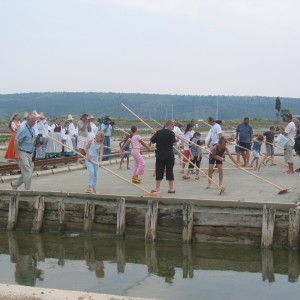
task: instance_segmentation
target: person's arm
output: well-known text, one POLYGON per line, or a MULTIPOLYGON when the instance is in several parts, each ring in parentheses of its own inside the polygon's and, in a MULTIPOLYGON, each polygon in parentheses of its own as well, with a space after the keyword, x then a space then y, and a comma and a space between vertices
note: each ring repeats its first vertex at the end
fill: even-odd
POLYGON ((239 142, 239 126, 237 126, 236 131, 236 144, 240 143, 239 142))
MULTIPOLYGON (((232 161, 236 166, 238 169, 239 166, 235 159, 234 158, 231 154, 227 147, 226 147, 225 151, 226 153, 232 161)), ((225 161, 225 158, 223 158, 223 161, 225 161)))
POLYGON ((86 157, 87 160, 90 161, 91 161, 91 157, 89 156, 88 151, 91 145, 92 141, 93 140, 90 140, 87 145, 85 149, 86 157))
POLYGON ((19 158, 19 149, 18 151, 19 145, 19 143, 15 138, 14 145, 15 158, 18 162, 19 158))
POLYGON ((11 127, 13 131, 17 131, 18 128, 14 122, 12 122, 11 125, 11 127))
POLYGON ((200 145, 200 141, 201 140, 197 141, 197 146, 198 144, 197 151, 197 159, 200 160, 201 156, 201 151, 202 153, 200 145))
POLYGON ((150 151, 152 151, 152 149, 141 139, 139 140, 140 144, 141 144, 150 151))
POLYGON ((103 155, 104 149, 104 145, 105 144, 101 143, 100 151, 99 160, 99 164, 100 168, 102 165, 103 155))
POLYGON ((254 136, 253 134, 253 130, 251 126, 250 133, 250 143, 252 143, 252 140, 254 136))
POLYGON ((127 148, 126 147, 130 144, 131 140, 130 137, 123 145, 121 148, 121 151, 125 151, 123 150, 127 148))

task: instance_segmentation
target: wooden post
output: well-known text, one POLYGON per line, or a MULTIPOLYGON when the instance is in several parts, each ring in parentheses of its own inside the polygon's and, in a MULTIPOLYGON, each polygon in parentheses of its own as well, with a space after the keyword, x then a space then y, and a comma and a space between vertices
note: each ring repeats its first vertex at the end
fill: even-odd
POLYGON ((33 238, 33 242, 35 250, 35 257, 36 261, 45 261, 45 254, 43 242, 41 235, 40 234, 38 235, 34 235, 33 238))
POLYGON ((8 241, 8 245, 10 257, 10 261, 14 263, 17 263, 15 262, 19 261, 19 244, 15 233, 11 231, 7 233, 8 241))
POLYGON ((262 230, 261 248, 271 248, 273 243, 273 238, 275 222, 275 217, 276 209, 273 207, 267 208, 264 204, 263 211, 262 230))
POLYGON ((58 230, 61 234, 64 230, 64 223, 65 211, 65 207, 64 200, 65 199, 61 198, 58 203, 58 216, 59 226, 58 230))
POLYGON ((117 224, 116 235, 120 237, 125 237, 126 216, 125 198, 122 198, 117 201, 117 224))
POLYGON ((158 209, 158 202, 156 201, 149 200, 146 214, 145 219, 145 239, 155 241, 157 238, 157 229, 158 209))
POLYGON ((43 220, 44 213, 45 207, 44 197, 42 195, 40 198, 39 196, 35 203, 35 216, 32 225, 32 231, 33 233, 37 233, 41 232, 43 220))
POLYGON ((299 230, 300 214, 298 209, 294 209, 290 208, 289 211, 289 219, 288 238, 288 243, 290 248, 294 249, 298 249, 299 235, 299 230))
POLYGON ((192 240, 193 222, 193 211, 194 203, 192 202, 185 202, 183 206, 183 225, 182 238, 183 242, 191 242, 192 240))
POLYGON ((91 233, 93 221, 94 221, 95 213, 95 206, 94 202, 87 201, 85 205, 84 211, 84 215, 83 232, 86 233, 91 233))
POLYGON ((263 249, 261 250, 262 256, 262 277, 263 281, 269 280, 267 281, 272 282, 276 281, 275 280, 274 269, 274 264, 273 253, 271 249, 263 249))
POLYGON ((9 209, 8 220, 7 229, 8 231, 12 231, 15 230, 17 224, 19 205, 19 193, 15 194, 14 194, 10 200, 9 205, 9 209))

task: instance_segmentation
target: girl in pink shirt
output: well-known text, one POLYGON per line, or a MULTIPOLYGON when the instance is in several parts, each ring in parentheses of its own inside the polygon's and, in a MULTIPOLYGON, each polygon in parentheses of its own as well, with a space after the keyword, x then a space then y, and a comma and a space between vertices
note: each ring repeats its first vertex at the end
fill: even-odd
POLYGON ((134 183, 139 183, 142 181, 141 180, 138 175, 143 175, 145 170, 145 162, 140 152, 140 146, 141 144, 150 151, 152 151, 151 150, 142 139, 140 135, 137 134, 137 127, 133 125, 132 127, 131 125, 131 133, 129 138, 127 142, 123 145, 122 150, 130 143, 131 143, 132 147, 131 154, 134 159, 134 163, 132 181, 134 183))

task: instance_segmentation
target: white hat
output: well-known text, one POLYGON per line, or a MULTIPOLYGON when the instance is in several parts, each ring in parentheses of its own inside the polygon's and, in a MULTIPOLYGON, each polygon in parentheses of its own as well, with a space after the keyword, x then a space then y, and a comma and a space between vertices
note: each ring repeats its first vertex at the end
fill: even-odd
POLYGON ((74 120, 74 119, 71 114, 68 114, 68 116, 67 121, 71 121, 74 120))
POLYGON ((37 112, 36 110, 33 110, 32 114, 34 114, 38 119, 40 116, 37 112))
POLYGON ((47 117, 45 117, 43 112, 41 112, 40 111, 39 116, 41 119, 45 119, 47 117))
POLYGON ((28 112, 25 112, 23 117, 25 120, 28 116, 28 112))
POLYGON ((88 115, 88 120, 94 119, 96 118, 92 115, 90 115, 89 117, 88 115))

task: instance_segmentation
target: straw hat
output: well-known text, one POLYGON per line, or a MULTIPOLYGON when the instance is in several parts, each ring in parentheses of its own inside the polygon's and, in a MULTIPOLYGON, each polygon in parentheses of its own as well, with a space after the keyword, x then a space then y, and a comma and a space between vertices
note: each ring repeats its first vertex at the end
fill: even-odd
POLYGON ((28 116, 28 112, 25 112, 23 117, 25 120, 28 116))
POLYGON ((71 121, 74 120, 74 119, 71 114, 68 114, 68 116, 67 121, 71 121))
POLYGON ((40 112, 39 115, 40 119, 45 119, 47 117, 45 117, 43 112, 40 112))
POLYGON ((96 118, 92 115, 90 115, 89 117, 88 115, 88 120, 91 120, 96 118))
POLYGON ((33 110, 32 114, 34 114, 38 119, 40 116, 37 112, 36 110, 33 110))

